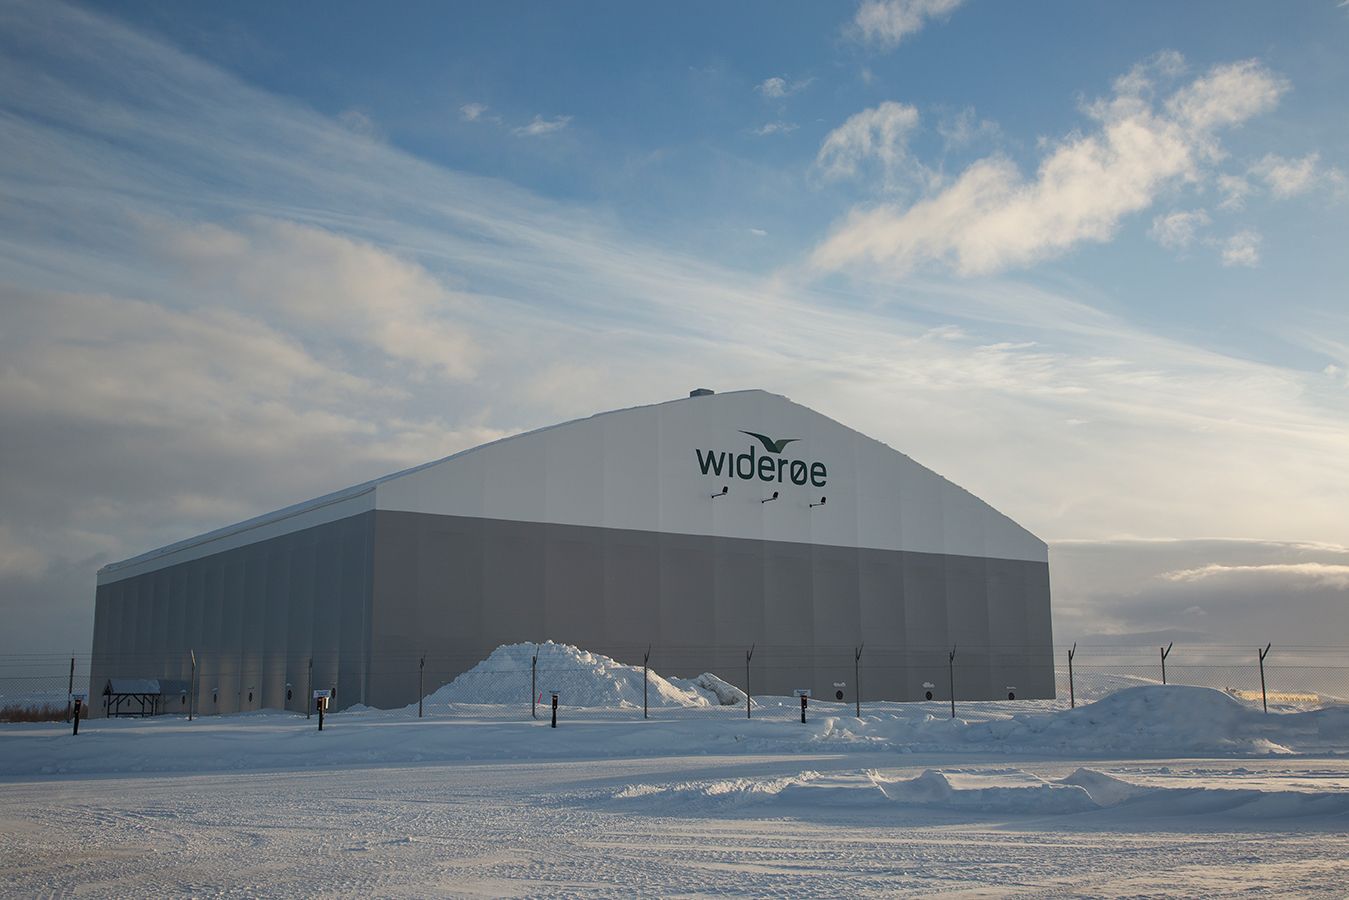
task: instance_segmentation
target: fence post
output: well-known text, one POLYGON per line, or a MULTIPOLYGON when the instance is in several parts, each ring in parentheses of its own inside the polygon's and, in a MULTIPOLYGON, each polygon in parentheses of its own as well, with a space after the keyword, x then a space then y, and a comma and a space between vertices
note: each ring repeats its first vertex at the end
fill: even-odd
POLYGON ((1161 659, 1161 663, 1162 681, 1163 685, 1167 685, 1166 668, 1166 660, 1170 652, 1174 642, 1169 642, 1166 648, 1159 648, 1161 659))
POLYGON ((855 648, 855 707, 856 715, 860 720, 860 658, 864 646, 864 642, 855 648))
POLYGON ((423 718, 424 693, 424 677, 425 655, 424 653, 419 660, 419 708, 418 717, 423 718))
POLYGON ((537 645, 531 660, 531 714, 532 718, 537 719, 537 702, 538 696, 536 686, 537 654, 537 645))
POLYGON ((196 670, 197 668, 194 648, 189 650, 191 663, 189 686, 188 720, 193 721, 193 709, 196 698, 196 670))
POLYGON ((312 689, 313 677, 312 673, 313 667, 313 658, 308 656, 306 702, 306 717, 308 720, 311 716, 313 704, 313 687, 312 689))
POLYGON ((65 721, 70 721, 73 697, 73 681, 75 666, 75 657, 72 655, 70 663, 67 706, 66 717, 65 721))
POLYGON ((643 688, 643 709, 644 719, 648 718, 648 669, 650 653, 650 644, 644 654, 643 677, 644 675, 643 688))
POLYGON ((758 644, 754 643, 746 653, 746 678, 745 682, 746 704, 747 719, 751 718, 750 683, 750 663, 755 648, 758 644))
POLYGON ((952 719, 956 718, 954 688, 953 664, 956 653, 956 645, 954 645, 949 653, 948 666, 949 683, 950 691, 951 715, 952 719))
POLYGON ((1265 713, 1268 713, 1267 703, 1266 682, 1263 664, 1272 644, 1267 643, 1267 646, 1262 650, 1258 649, 1261 686, 1262 692, 1262 707, 1265 713))
POLYGON ((1068 659, 1068 670, 1070 685, 1070 708, 1075 708, 1075 693, 1074 684, 1073 661, 1076 649, 1076 641, 1067 653, 1068 659))

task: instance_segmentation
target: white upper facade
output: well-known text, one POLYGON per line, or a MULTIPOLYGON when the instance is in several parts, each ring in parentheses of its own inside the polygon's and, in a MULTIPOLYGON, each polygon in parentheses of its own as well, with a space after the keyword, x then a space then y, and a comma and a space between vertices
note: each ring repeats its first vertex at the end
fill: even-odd
POLYGON ((1045 543, 966 491, 887 446, 776 394, 752 390, 703 396, 606 413, 505 439, 385 481, 376 486, 375 505, 378 509, 622 529, 1041 561, 1048 560, 1045 543), (748 432, 787 443, 778 454, 748 432), (779 499, 761 503, 777 490, 779 499))
POLYGON ((700 396, 601 414, 514 436, 106 567, 98 573, 101 584, 373 509, 532 522, 1047 562, 1046 543, 973 495, 891 448, 780 395, 750 390, 700 396))

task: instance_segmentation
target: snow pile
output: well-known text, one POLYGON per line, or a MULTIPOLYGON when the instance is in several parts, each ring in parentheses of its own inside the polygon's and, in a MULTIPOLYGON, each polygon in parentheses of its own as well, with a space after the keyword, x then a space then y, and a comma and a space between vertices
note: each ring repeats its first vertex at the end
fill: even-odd
MULTIPOLYGON (((1134 750, 1152 752, 1163 747, 1169 752, 1240 752, 1285 753, 1291 751, 1269 738, 1279 736, 1279 727, 1271 730, 1269 718, 1218 689, 1172 685, 1133 687, 1118 691, 1090 704, 1026 724, 1039 743, 1092 749, 1104 752, 1134 750)), ((1290 724, 1286 718, 1280 725, 1290 724)))
MULTIPOLYGON (((530 699, 531 675, 542 700, 548 700, 552 690, 559 693, 559 704, 565 707, 641 709, 643 702, 643 667, 625 664, 603 655, 550 641, 542 644, 522 643, 500 646, 482 661, 427 697, 426 704, 517 705, 530 699), (531 671, 537 655, 537 671, 531 671)), ((653 708, 674 707, 706 707, 745 702, 744 692, 707 672, 694 679, 666 678, 650 671, 647 675, 647 705, 653 708)))

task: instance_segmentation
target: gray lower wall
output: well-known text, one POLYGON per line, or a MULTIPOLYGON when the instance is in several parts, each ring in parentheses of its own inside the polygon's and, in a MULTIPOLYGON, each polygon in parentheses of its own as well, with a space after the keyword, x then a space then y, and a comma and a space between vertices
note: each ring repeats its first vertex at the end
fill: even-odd
MULTIPOLYGON (((313 658, 313 687, 336 688, 342 706, 364 700, 367 690, 374 515, 373 511, 97 587, 89 705, 95 716, 103 712, 102 692, 108 677, 189 679, 191 650, 198 658, 198 709, 205 714, 268 708, 306 709, 309 658, 313 658), (286 683, 292 684, 292 698, 287 702, 286 683)), ((181 701, 169 700, 166 710, 180 712, 181 701)))
POLYGON ((918 700, 929 681, 936 699, 948 699, 947 651, 956 644, 955 692, 958 699, 1000 699, 1012 684, 1021 698, 1054 697, 1048 566, 1044 563, 379 511, 352 517, 105 585, 97 589, 90 695, 93 712, 102 713, 102 688, 108 677, 188 679, 190 649, 199 657, 198 709, 205 714, 263 708, 306 709, 309 658, 314 660, 313 687, 337 688, 337 708, 359 702, 387 709, 417 701, 419 657, 426 652, 425 689, 428 693, 485 657, 499 644, 552 639, 639 664, 649 644, 654 672, 692 677, 707 670, 743 687, 746 648, 756 645, 751 674, 753 693, 782 694, 808 687, 816 697, 834 697, 834 682, 847 682, 846 699, 854 697, 853 647, 864 640, 863 698, 918 700))
POLYGON ((389 707, 416 701, 418 656, 427 652, 426 691, 448 681, 504 643, 550 639, 637 663, 650 644, 654 671, 691 677, 707 670, 743 685, 746 649, 756 643, 751 672, 754 693, 788 694, 809 687, 816 697, 834 697, 834 682, 846 682, 848 700, 854 688, 853 647, 865 640, 863 697, 917 701, 930 681, 935 698, 949 699, 947 652, 956 644, 955 692, 958 699, 1000 699, 1013 685, 1019 698, 1052 698, 1055 693, 1048 570, 1046 563, 379 511, 376 517, 371 635, 370 705, 389 707))

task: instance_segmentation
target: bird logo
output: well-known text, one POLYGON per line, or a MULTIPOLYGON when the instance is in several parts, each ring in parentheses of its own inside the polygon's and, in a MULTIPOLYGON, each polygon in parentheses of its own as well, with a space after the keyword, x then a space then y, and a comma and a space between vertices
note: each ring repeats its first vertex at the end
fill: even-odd
POLYGON ((742 431, 740 432, 758 440, 770 454, 781 454, 787 445, 800 440, 791 438, 775 440, 764 435, 752 432, 742 431))

